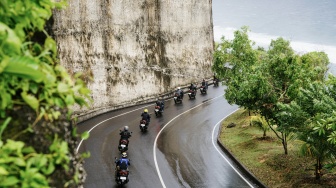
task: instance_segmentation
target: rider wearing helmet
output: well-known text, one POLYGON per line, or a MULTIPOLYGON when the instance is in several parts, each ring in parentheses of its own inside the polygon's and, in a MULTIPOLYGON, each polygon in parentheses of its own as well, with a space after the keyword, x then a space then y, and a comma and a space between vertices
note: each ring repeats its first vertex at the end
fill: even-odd
POLYGON ((204 78, 202 81, 202 85, 206 90, 208 87, 208 85, 206 81, 205 80, 204 78))
POLYGON ((122 156, 120 159, 115 158, 118 160, 115 161, 116 165, 116 170, 115 175, 117 179, 118 173, 121 170, 127 170, 128 172, 128 167, 130 166, 130 162, 128 158, 127 159, 127 154, 128 153, 124 152, 123 151, 122 156))
POLYGON ((181 97, 179 98, 183 99, 183 94, 184 94, 182 89, 180 88, 182 87, 178 87, 175 93, 176 93, 181 97))
POLYGON ((149 124, 151 116, 150 118, 150 115, 148 113, 148 109, 144 109, 144 112, 141 114, 142 120, 145 120, 147 125, 149 124))
POLYGON ((159 99, 159 97, 156 102, 156 105, 159 106, 160 106, 160 111, 163 112, 164 108, 164 101, 159 99))
POLYGON ((123 152, 121 156, 123 157, 119 159, 120 160, 115 161, 117 168, 123 170, 127 170, 128 166, 130 166, 130 162, 128 158, 127 157, 127 153, 125 152, 123 152))
POLYGON ((123 139, 124 139, 128 140, 129 138, 130 136, 131 138, 131 132, 129 132, 129 127, 128 126, 124 126, 123 132, 122 130, 120 133, 120 137, 121 135, 119 142, 123 139))
POLYGON ((195 91, 196 89, 196 87, 192 82, 189 87, 189 88, 191 91, 195 91))

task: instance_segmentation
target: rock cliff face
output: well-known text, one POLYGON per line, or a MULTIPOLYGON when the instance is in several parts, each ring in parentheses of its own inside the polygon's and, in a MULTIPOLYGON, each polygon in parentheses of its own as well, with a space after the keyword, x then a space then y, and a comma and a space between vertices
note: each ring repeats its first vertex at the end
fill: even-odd
POLYGON ((83 119, 121 106, 130 105, 148 100, 158 95, 172 91, 178 86, 190 84, 190 82, 199 82, 204 78, 208 78, 212 75, 211 71, 213 46, 212 7, 212 0, 85 0, 69 0, 67 9, 54 12, 54 22, 52 27, 53 33, 58 44, 60 62, 72 73, 83 72, 89 87, 92 91, 92 97, 94 101, 88 109, 74 109, 79 114, 89 114, 83 119), (92 76, 92 81, 88 78, 92 76))

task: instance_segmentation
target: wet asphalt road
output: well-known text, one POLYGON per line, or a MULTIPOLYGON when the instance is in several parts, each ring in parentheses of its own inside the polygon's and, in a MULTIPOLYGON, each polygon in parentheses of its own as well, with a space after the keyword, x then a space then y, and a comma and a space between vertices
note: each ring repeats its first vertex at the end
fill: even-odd
POLYGON ((189 99, 186 94, 182 104, 174 104, 174 100, 165 100, 165 110, 162 117, 155 117, 154 110, 154 103, 132 107, 104 114, 83 122, 78 125, 79 132, 90 131, 90 138, 79 145, 78 152, 90 151, 91 157, 85 160, 84 166, 87 173, 87 177, 84 188, 109 188, 118 187, 114 180, 114 157, 120 157, 118 149, 119 131, 123 126, 128 125, 132 134, 130 141, 128 153, 131 162, 129 179, 131 180, 123 187, 136 188, 157 188, 161 187, 174 188, 180 187, 203 188, 207 187, 212 188, 221 188, 226 187, 239 188, 252 187, 253 185, 237 170, 229 159, 219 148, 216 141, 219 127, 218 123, 224 118, 237 109, 239 107, 229 105, 223 97, 224 91, 224 86, 214 87, 211 84, 207 94, 201 95, 198 89, 196 99, 189 99), (152 116, 148 131, 146 133, 142 133, 139 128, 140 115, 146 107, 152 116))

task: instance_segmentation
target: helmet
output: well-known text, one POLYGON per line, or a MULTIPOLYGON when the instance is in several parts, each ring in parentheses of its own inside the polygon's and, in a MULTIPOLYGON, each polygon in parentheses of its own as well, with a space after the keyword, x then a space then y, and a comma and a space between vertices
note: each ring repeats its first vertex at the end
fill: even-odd
POLYGON ((180 87, 176 88, 179 90, 182 88, 180 87))
POLYGON ((127 153, 125 152, 123 152, 122 155, 123 158, 126 158, 127 157, 127 153))
POLYGON ((148 109, 144 109, 144 112, 148 112, 148 109))
POLYGON ((124 130, 126 130, 126 131, 130 128, 128 126, 124 126, 124 130))

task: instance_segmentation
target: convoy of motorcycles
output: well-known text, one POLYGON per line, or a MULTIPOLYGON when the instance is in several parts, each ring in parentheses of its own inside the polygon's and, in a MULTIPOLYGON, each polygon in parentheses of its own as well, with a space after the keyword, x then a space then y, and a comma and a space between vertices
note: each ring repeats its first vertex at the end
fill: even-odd
POLYGON ((128 150, 129 139, 131 136, 131 132, 128 131, 128 126, 126 126, 125 125, 124 130, 120 130, 120 137, 121 135, 119 142, 118 149, 121 153, 122 158, 118 159, 119 158, 115 158, 116 167, 115 170, 115 180, 118 185, 123 185, 130 181, 129 180, 128 176, 129 174, 128 165, 129 167, 129 159, 127 159, 127 155, 126 151, 128 150))
MULTIPOLYGON (((126 151, 128 150, 129 141, 129 137, 131 137, 131 132, 128 131, 128 126, 124 126, 124 130, 120 130, 120 135, 121 137, 119 141, 118 150, 120 151, 122 158, 115 158, 116 167, 115 172, 115 180, 118 185, 124 185, 129 182, 129 170, 128 170, 129 162, 126 151), (119 161, 126 162, 125 164, 119 161)), ((146 108, 142 114, 141 113, 142 118, 139 125, 141 132, 147 131, 150 121, 150 116, 146 108)), ((157 101, 154 108, 154 112, 156 117, 162 116, 164 109, 164 101, 157 101)), ((184 94, 179 86, 175 92, 173 97, 175 104, 182 103, 183 98, 184 94)), ((197 91, 197 86, 192 84, 187 92, 189 99, 195 99, 197 91)), ((203 84, 199 87, 201 94, 207 94, 208 83, 203 84)), ((214 79, 213 83, 214 87, 218 87, 219 79, 214 79)))

